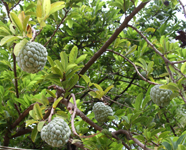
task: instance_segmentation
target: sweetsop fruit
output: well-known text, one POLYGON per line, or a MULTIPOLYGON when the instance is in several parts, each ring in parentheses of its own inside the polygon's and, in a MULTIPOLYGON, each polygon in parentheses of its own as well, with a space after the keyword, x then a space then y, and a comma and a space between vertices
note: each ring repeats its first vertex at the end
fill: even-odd
POLYGON ((155 85, 155 86, 151 88, 150 95, 151 98, 153 102, 159 106, 162 106, 163 107, 169 104, 171 99, 170 98, 170 97, 172 93, 172 92, 171 90, 163 89, 158 88, 163 85, 155 85))
POLYGON ((25 46, 21 49, 17 57, 16 56, 17 63, 18 61, 18 66, 24 71, 28 72, 29 73, 36 73, 42 70, 44 67, 46 63, 47 59, 47 55, 48 55, 47 51, 45 47, 39 43, 35 42, 27 42, 25 46))
POLYGON ((71 132, 71 131, 67 123, 62 119, 58 117, 57 117, 52 120, 52 121, 42 128, 41 132, 41 136, 42 140, 44 140, 47 144, 52 146, 53 147, 58 147, 62 146, 66 143, 68 142, 71 132))
POLYGON ((99 102, 95 103, 93 107, 93 111, 95 115, 95 119, 100 123, 103 123, 107 121, 108 120, 108 116, 112 116, 113 115, 113 111, 111 107, 107 105, 106 105, 102 102, 99 102))

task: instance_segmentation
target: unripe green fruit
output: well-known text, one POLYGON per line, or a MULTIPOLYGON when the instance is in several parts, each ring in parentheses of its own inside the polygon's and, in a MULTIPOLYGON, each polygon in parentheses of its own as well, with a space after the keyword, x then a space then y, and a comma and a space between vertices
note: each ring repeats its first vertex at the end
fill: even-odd
POLYGON ((44 140, 47 144, 52 146, 53 147, 58 147, 62 146, 68 142, 71 132, 71 131, 67 123, 62 119, 58 117, 55 118, 48 124, 42 128, 41 132, 41 136, 42 140, 44 140))
POLYGON ((113 111, 111 107, 107 105, 106 105, 102 102, 99 102, 95 103, 93 107, 93 111, 95 115, 95 119, 100 123, 103 123, 107 121, 108 120, 108 116, 112 116, 113 115, 113 111))
POLYGON ((18 66, 24 71, 30 73, 36 73, 40 71, 44 68, 45 65, 47 60, 47 56, 48 54, 46 48, 42 45, 36 42, 27 42, 27 43, 21 50, 16 58, 17 62, 18 62, 18 66))
POLYGON ((150 95, 151 98, 153 102, 159 106, 162 106, 163 107, 169 104, 171 99, 170 98, 170 97, 172 93, 172 92, 171 90, 163 89, 158 88, 163 85, 155 85, 155 86, 151 88, 150 95))

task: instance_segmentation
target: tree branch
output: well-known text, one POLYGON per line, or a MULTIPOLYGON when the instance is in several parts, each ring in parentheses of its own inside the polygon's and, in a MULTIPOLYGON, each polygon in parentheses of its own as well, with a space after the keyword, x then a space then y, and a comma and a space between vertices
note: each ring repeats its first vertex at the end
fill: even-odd
POLYGON ((109 46, 117 37, 123 29, 127 27, 128 23, 141 9, 145 7, 145 5, 149 2, 143 2, 145 3, 141 3, 137 8, 135 8, 131 14, 125 18, 124 22, 119 26, 120 27, 116 29, 114 33, 105 43, 99 50, 99 51, 95 53, 93 57, 86 63, 88 64, 85 64, 84 68, 78 73, 83 75, 91 66, 106 50, 109 46))
POLYGON ((107 51, 109 51, 118 55, 122 57, 126 60, 131 64, 132 64, 136 71, 139 76, 145 81, 151 84, 156 85, 158 84, 153 82, 152 82, 142 76, 137 67, 134 63, 124 56, 119 53, 112 50, 107 49, 107 51))
POLYGON ((19 4, 21 0, 20 0, 11 8, 10 8, 9 12, 19 4))
POLYGON ((69 10, 65 12, 65 16, 63 18, 60 23, 55 30, 48 41, 44 44, 44 47, 46 47, 46 46, 51 40, 54 36, 57 31, 62 23, 64 22, 66 17, 67 17, 67 15, 70 10, 69 8, 69 10))
POLYGON ((132 137, 131 133, 128 131, 121 129, 113 132, 111 133, 116 135, 121 134, 125 134, 128 138, 132 140, 139 146, 143 149, 146 150, 152 150, 148 148, 142 143, 137 139, 132 137))
POLYGON ((185 7, 181 1, 179 0, 178 0, 180 4, 182 7, 184 13, 185 19, 186 17, 186 12, 185 7))

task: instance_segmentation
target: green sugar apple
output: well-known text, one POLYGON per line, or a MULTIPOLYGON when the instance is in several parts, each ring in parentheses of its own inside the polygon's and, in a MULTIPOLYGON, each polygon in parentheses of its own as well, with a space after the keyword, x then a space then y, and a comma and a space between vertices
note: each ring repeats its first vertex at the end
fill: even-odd
POLYGON ((18 66, 24 71, 30 73, 36 73, 42 70, 44 67, 46 63, 47 59, 47 55, 48 55, 47 51, 45 47, 39 43, 35 42, 27 42, 27 43, 20 51, 17 57, 16 56, 17 63, 18 61, 18 66))
POLYGON ((95 103, 93 107, 93 111, 95 115, 95 119, 100 123, 103 123, 107 121, 108 120, 108 116, 112 116, 113 115, 113 111, 111 107, 107 105, 106 105, 102 102, 99 102, 95 103))
POLYGON ((42 140, 44 140, 47 144, 52 146, 53 147, 58 147, 62 146, 68 142, 71 132, 71 131, 67 123, 62 119, 58 117, 57 117, 52 120, 52 121, 42 128, 41 132, 41 136, 42 140))
POLYGON ((151 98, 153 102, 159 106, 162 106, 163 107, 169 104, 171 99, 170 97, 172 93, 172 92, 171 90, 163 89, 158 88, 163 85, 155 85, 155 86, 151 88, 150 95, 151 98))

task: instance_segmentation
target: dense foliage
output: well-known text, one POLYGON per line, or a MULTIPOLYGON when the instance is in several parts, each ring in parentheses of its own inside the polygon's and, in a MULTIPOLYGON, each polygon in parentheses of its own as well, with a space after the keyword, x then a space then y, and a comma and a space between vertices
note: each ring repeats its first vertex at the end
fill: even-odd
MULTIPOLYGON (((62 150, 78 149, 91 150, 153 149, 182 150, 186 149, 186 82, 186 49, 184 48, 186 44, 185 21, 177 18, 177 12, 183 12, 182 16, 186 15, 182 2, 175 0, 109 0, 105 1, 97 0, 66 0, 62 1, 52 0, 23 0, 1 0, 0 5, 0 107, 0 147, 14 147, 27 149, 62 150), (19 67, 16 57, 20 57, 26 68, 33 64, 27 65, 27 59, 20 56, 21 51, 28 42, 37 42, 43 45, 47 50, 47 61, 43 70, 32 73, 25 72, 19 67), (71 134, 67 143, 60 147, 54 148, 41 139, 41 130, 56 117, 62 118, 69 126, 71 130, 71 134), (97 121, 93 110, 93 106, 98 102, 102 102, 107 105, 113 115, 104 120, 97 121), (151 90, 155 85, 159 85, 155 92, 150 94, 151 90), (166 106, 162 101, 166 98, 166 106), (153 95, 159 98, 154 99, 153 95), (155 105, 154 101, 159 101, 155 105)), ((44 139, 54 141, 55 134, 49 137, 49 131, 44 139)), ((25 56, 29 54, 32 48, 26 48, 25 56)), ((103 107, 96 107, 97 112, 103 111, 98 109, 103 107)), ((38 53, 37 61, 42 59, 38 53)))

